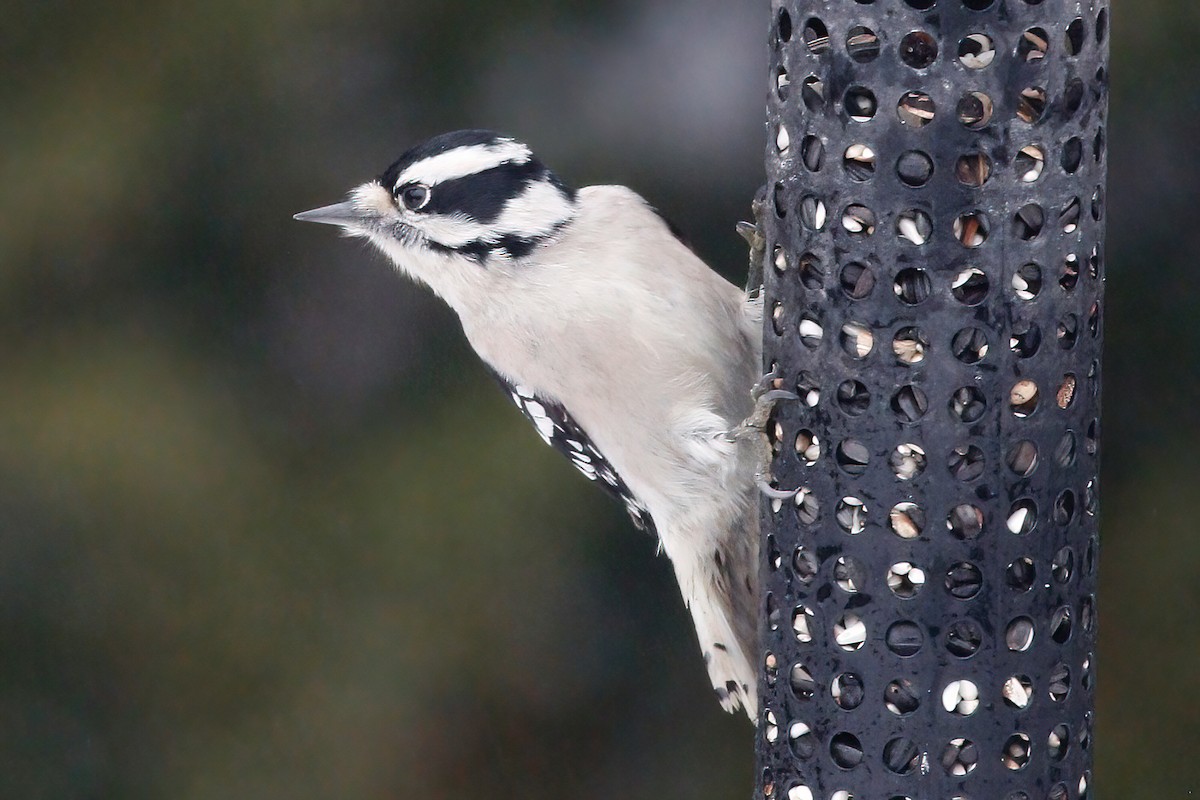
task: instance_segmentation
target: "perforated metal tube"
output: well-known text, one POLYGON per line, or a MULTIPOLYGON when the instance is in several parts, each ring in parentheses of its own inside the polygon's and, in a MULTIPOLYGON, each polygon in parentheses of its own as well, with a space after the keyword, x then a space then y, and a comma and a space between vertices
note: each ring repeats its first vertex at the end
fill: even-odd
POLYGON ((775 0, 773 21, 767 156, 765 356, 803 398, 776 411, 774 475, 779 488, 800 491, 764 512, 764 615, 757 796, 793 800, 1079 798, 1090 797, 1094 671, 1097 496, 1107 77, 1108 0, 775 0))

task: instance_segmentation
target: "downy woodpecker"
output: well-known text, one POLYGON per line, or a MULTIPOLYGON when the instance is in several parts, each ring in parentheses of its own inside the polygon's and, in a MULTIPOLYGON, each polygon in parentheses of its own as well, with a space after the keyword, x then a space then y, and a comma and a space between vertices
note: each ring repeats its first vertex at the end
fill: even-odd
POLYGON ((406 152, 377 178, 352 189, 347 201, 295 215, 300 220, 336 225, 378 247, 401 272, 428 286, 456 311, 469 341, 543 439, 568 457, 584 475, 621 499, 637 526, 655 533, 673 566, 684 600, 691 612, 712 685, 726 711, 743 708, 752 721, 756 718, 758 519, 756 476, 761 460, 761 444, 742 422, 757 409, 750 389, 760 382, 762 305, 711 270, 677 236, 649 204, 628 188, 608 184, 573 190, 539 161, 525 144, 490 131, 468 130, 440 135, 406 152))

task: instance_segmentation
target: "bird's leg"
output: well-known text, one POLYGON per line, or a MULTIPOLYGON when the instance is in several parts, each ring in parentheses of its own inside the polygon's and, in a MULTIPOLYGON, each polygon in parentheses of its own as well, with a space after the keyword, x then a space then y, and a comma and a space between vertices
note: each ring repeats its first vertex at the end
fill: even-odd
MULTIPOLYGON (((796 400, 800 397, 791 391, 780 388, 781 377, 777 365, 756 383, 750 393, 755 402, 751 414, 732 430, 723 434, 726 440, 732 442, 751 437, 755 437, 758 450, 754 480, 761 492, 772 499, 789 499, 797 493, 779 490, 771 486, 770 465, 773 455, 772 443, 765 429, 776 403, 782 400, 796 400)), ((760 188, 752 204, 754 222, 743 221, 736 224, 736 230, 749 244, 749 266, 746 290, 748 297, 756 297, 762 292, 766 241, 760 224, 766 200, 765 186, 760 188)))

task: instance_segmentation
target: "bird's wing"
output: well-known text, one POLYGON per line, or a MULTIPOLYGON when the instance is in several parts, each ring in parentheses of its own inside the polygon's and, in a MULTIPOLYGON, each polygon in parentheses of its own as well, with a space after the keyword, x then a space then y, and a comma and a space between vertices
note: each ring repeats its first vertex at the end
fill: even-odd
POLYGON ((584 476, 600 485, 622 502, 636 526, 640 529, 655 533, 654 523, 648 510, 634 495, 616 471, 584 431, 561 404, 539 395, 527 387, 513 383, 493 370, 489 370, 545 442, 567 457, 584 476))

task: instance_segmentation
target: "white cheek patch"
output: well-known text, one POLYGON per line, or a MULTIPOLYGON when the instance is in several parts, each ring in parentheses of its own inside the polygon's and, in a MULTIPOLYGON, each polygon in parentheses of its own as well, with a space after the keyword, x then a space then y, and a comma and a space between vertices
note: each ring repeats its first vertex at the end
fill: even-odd
POLYGON ((531 158, 531 152, 525 145, 511 140, 502 140, 496 143, 464 146, 426 158, 411 165, 397 178, 396 187, 413 182, 432 185, 478 173, 506 164, 524 164, 531 158))
POLYGON ((462 214, 446 215, 437 215, 431 214, 418 217, 411 221, 412 226, 419 230, 430 240, 447 247, 454 248, 463 246, 469 243, 481 240, 493 240, 495 229, 481 224, 462 214))
POLYGON ((571 203, 557 187, 547 181, 537 181, 528 185, 523 193, 509 200, 491 227, 496 230, 522 237, 531 238, 545 235, 570 218, 572 211, 571 203))

